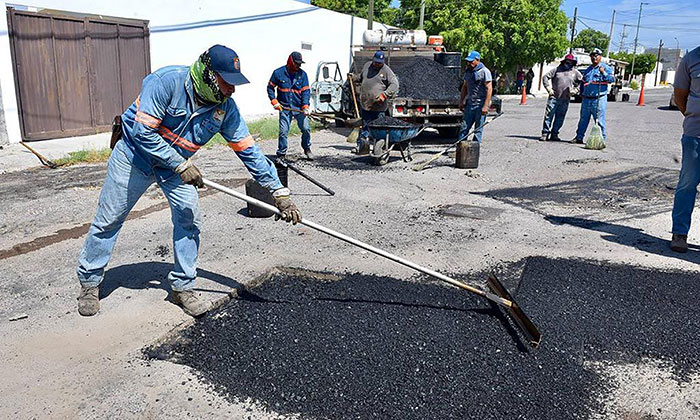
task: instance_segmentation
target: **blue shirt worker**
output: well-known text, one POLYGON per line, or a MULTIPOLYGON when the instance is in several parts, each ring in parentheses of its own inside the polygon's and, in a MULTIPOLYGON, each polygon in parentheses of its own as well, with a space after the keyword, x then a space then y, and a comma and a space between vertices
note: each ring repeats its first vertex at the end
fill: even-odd
POLYGON ((582 79, 582 75, 575 67, 577 60, 573 54, 567 54, 560 64, 546 73, 543 77, 542 82, 549 95, 546 106, 540 141, 560 141, 559 133, 565 119, 568 109, 572 90, 579 85, 582 79))
POLYGON ((601 128, 603 138, 607 140, 606 124, 605 120, 607 104, 608 85, 615 81, 613 69, 605 63, 601 63, 602 55, 602 51, 596 47, 590 54, 592 64, 581 73, 583 77, 581 94, 583 99, 582 102, 578 127, 575 138, 570 142, 573 143, 583 144, 587 128, 591 117, 598 123, 601 128))
POLYGON ((307 159, 313 160, 314 156, 311 150, 311 131, 309 118, 310 112, 310 88, 306 72, 300 68, 303 63, 302 56, 299 52, 292 52, 288 57, 286 65, 279 68, 273 72, 268 84, 267 93, 272 105, 279 113, 279 128, 277 158, 284 159, 288 150, 287 137, 291 126, 291 122, 294 118, 302 134, 301 139, 301 144, 307 159))
POLYGON ((216 134, 220 133, 257 181, 272 192, 275 205, 281 212, 281 218, 295 223, 301 220, 301 215, 290 198, 290 191, 281 184, 274 166, 262 153, 252 138, 235 102, 231 97, 236 85, 249 83, 240 71, 240 59, 232 49, 219 45, 214 45, 200 56, 192 66, 167 66, 149 75, 143 80, 140 94, 122 115, 123 132, 110 157, 105 182, 102 189, 95 218, 91 225, 78 262, 77 274, 82 287, 78 300, 78 312, 84 316, 95 315, 99 309, 99 286, 104 276, 104 270, 111 256, 119 232, 132 207, 151 184, 157 183, 168 201, 172 215, 173 233, 174 267, 167 276, 173 293, 172 300, 191 316, 201 316, 212 306, 192 291, 195 282, 201 220, 196 187, 204 187, 201 173, 191 160, 192 156, 216 134))
POLYGON ((677 252, 686 252, 688 248, 687 237, 690 227, 691 219, 697 193, 697 188, 700 183, 700 47, 697 47, 683 57, 678 67, 673 85, 674 89, 674 100, 680 112, 684 115, 683 128, 683 134, 681 140, 682 152, 681 169, 678 182, 676 187, 672 215, 672 234, 671 249, 677 252))
POLYGON ((460 129, 459 138, 465 141, 472 127, 476 124, 473 140, 480 143, 482 139, 483 127, 490 106, 492 94, 492 76, 490 71, 481 61, 480 53, 476 51, 471 51, 466 58, 467 66, 464 77, 464 82, 461 89, 460 108, 463 112, 463 119, 460 129))

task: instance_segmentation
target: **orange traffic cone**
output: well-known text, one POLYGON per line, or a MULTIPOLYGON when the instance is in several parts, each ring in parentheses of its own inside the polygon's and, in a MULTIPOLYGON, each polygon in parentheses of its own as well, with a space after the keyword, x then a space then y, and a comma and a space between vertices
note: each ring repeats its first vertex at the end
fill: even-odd
POLYGON ((525 105, 526 103, 526 88, 524 85, 522 88, 522 94, 521 98, 520 105, 525 105))
POLYGON ((644 91, 644 80, 643 78, 642 83, 639 99, 637 105, 638 106, 645 106, 644 91))

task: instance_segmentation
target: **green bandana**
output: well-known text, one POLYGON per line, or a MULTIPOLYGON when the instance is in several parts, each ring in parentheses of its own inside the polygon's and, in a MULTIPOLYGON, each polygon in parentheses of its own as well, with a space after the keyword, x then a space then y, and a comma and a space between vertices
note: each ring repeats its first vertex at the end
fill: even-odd
POLYGON ((197 96, 203 102, 212 104, 224 102, 227 99, 221 91, 216 80, 216 75, 209 65, 210 59, 207 51, 200 56, 198 60, 194 62, 190 68, 190 75, 194 85, 194 89, 197 96))

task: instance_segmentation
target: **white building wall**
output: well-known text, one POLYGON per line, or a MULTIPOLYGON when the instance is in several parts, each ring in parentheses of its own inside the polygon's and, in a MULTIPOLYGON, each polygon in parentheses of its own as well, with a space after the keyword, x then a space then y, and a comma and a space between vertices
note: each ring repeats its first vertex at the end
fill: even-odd
MULTIPOLYGON (((248 85, 238 86, 234 98, 245 117, 253 118, 273 112, 266 94, 267 83, 273 70, 285 64, 288 54, 295 50, 302 52, 306 63, 303 67, 313 83, 318 61, 338 61, 344 76, 349 70, 350 44, 361 44, 363 31, 368 27, 366 20, 318 8, 292 0, 231 0, 227 1, 205 0, 174 0, 164 1, 122 0, 118 2, 87 0, 27 0, 22 4, 31 8, 47 8, 82 13, 146 20, 150 21, 151 70, 174 64, 190 64, 209 46, 219 43, 234 49, 240 55, 242 72, 251 81, 248 85), (301 42, 312 43, 312 51, 301 49, 301 42)), ((6 18, 0 18, 0 91, 9 141, 16 144, 21 139, 7 22, 6 18)), ((375 22, 375 29, 384 26, 375 22)), ((13 4, 2 2, 5 7, 13 4)))

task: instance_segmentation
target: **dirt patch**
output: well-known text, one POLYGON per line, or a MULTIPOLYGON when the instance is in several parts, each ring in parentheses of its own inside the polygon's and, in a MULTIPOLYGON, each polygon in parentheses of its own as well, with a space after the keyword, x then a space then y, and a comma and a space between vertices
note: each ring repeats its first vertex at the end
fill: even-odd
MULTIPOLYGON (((588 361, 637 362, 647 357, 669 361, 679 381, 700 369, 700 350, 694 343, 700 323, 694 315, 694 297, 700 290, 695 275, 638 269, 634 267, 535 257, 526 260, 516 297, 542 331, 544 339, 540 349, 528 353, 521 345, 508 319, 481 298, 438 284, 355 274, 330 282, 297 275, 276 275, 204 319, 198 321, 165 345, 145 351, 152 357, 168 359, 194 367, 200 376, 233 401, 252 399, 279 413, 297 413, 314 418, 336 418, 339 412, 346 418, 493 418, 559 418, 583 419, 603 411, 601 395, 608 395, 613 384, 586 366, 588 361)), ((468 280, 480 284, 482 275, 472 275, 468 280)))
POLYGON ((492 190, 477 194, 489 197, 543 214, 556 214, 563 209, 567 215, 587 215, 596 214, 608 219, 623 216, 644 217, 669 211, 673 202, 673 191, 667 188, 668 183, 676 183, 678 171, 651 167, 653 168, 639 168, 603 176, 553 184, 520 188, 509 188, 492 190))

